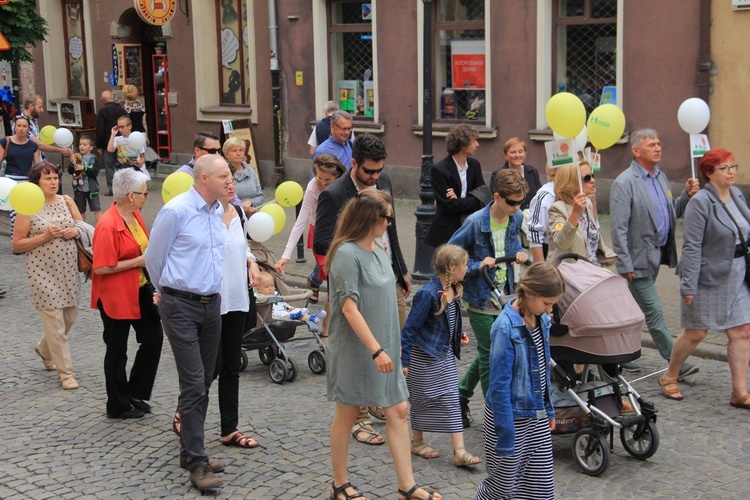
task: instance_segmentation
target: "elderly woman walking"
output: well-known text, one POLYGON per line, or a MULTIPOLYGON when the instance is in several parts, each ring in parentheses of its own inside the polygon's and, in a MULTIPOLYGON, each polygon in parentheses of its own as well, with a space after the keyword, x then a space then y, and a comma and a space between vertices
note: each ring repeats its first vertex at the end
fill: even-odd
POLYGON ((74 226, 75 222, 84 220, 71 197, 57 194, 60 180, 60 169, 54 164, 44 162, 35 164, 28 173, 29 181, 39 186, 44 194, 45 202, 40 212, 31 216, 17 214, 13 233, 12 248, 14 252, 25 253, 27 274, 32 302, 40 317, 44 334, 34 351, 41 357, 46 370, 57 371, 63 388, 69 390, 78 388, 79 384, 74 375, 72 360, 68 340, 68 334, 77 316, 81 285, 77 264, 77 248, 74 239, 79 236, 79 231, 74 226))
POLYGON ((699 171, 706 184, 688 203, 685 214, 683 251, 676 273, 680 276, 680 292, 682 296, 682 325, 685 329, 674 343, 668 369, 658 381, 666 398, 682 401, 683 396, 677 383, 681 366, 707 334, 708 330, 725 330, 728 339, 727 356, 732 382, 732 391, 728 403, 736 408, 750 409, 750 396, 747 383, 748 365, 750 361, 750 296, 746 276, 748 241, 750 237, 750 210, 741 191, 734 185, 738 168, 734 155, 725 149, 711 149, 700 160, 699 171))
POLYGON ((147 402, 150 398, 160 358, 163 339, 163 333, 157 309, 153 302, 154 288, 149 281, 145 268, 144 254, 149 242, 148 232, 140 211, 148 198, 147 175, 132 169, 124 169, 116 172, 113 179, 114 203, 102 216, 97 225, 93 240, 93 251, 94 255, 91 300, 91 307, 99 310, 104 327, 103 338, 107 347, 104 362, 104 371, 108 398, 106 407, 109 418, 139 418, 152 410, 147 402), (126 371, 128 339, 131 325, 135 331, 139 347, 128 379, 126 371))

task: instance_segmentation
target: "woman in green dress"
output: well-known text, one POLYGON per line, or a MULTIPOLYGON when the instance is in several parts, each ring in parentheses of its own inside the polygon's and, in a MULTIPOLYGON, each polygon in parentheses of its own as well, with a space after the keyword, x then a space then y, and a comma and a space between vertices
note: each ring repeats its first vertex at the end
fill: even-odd
POLYGON ((439 499, 443 497, 416 486, 412 471, 407 410, 408 391, 400 362, 400 333, 396 297, 394 293, 395 278, 381 239, 393 217, 392 199, 387 192, 370 189, 361 192, 345 206, 339 219, 326 262, 332 315, 329 330, 327 385, 328 399, 337 403, 330 434, 331 455, 334 475, 330 499, 365 498, 349 483, 347 469, 348 447, 352 425, 356 422, 360 406, 382 406, 386 416, 386 433, 398 480, 399 499, 439 499))

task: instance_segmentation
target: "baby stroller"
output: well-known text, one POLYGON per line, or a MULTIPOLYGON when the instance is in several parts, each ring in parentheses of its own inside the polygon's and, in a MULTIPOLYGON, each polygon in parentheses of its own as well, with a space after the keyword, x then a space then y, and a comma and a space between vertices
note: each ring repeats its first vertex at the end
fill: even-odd
MULTIPOLYGON (((621 441, 626 451, 636 459, 644 460, 656 454, 659 444, 659 436, 655 425, 657 412, 652 403, 644 400, 622 376, 619 364, 640 358, 641 327, 645 319, 622 278, 592 264, 576 254, 564 254, 555 262, 565 281, 566 290, 554 313, 555 318, 550 337, 552 380, 560 387, 553 391, 553 404, 556 415, 555 434, 575 433, 571 448, 579 467, 586 475, 599 476, 608 467, 614 444, 614 430, 619 428, 621 441), (632 405, 634 412, 631 416, 622 416, 622 397, 632 405), (584 364, 579 382, 573 364, 584 364)), ((483 274, 492 292, 502 303, 507 302, 483 268, 483 274)))
POLYGON ((268 365, 269 376, 274 383, 280 384, 293 381, 298 375, 298 364, 287 354, 284 343, 294 340, 297 327, 307 326, 318 347, 308 355, 308 366, 315 375, 325 373, 327 348, 320 337, 317 325, 303 321, 287 320, 272 320, 273 303, 285 302, 297 307, 304 307, 313 291, 291 288, 279 278, 273 267, 275 260, 271 251, 263 245, 257 242, 250 241, 250 247, 257 260, 260 269, 271 273, 274 277, 275 286, 280 296, 270 297, 264 303, 256 302, 259 325, 244 332, 242 342, 242 358, 240 371, 244 371, 248 364, 247 350, 258 350, 259 358, 263 364, 268 365))
POLYGON ((641 330, 645 318, 628 289, 626 281, 621 277, 594 265, 576 254, 565 254, 555 261, 565 281, 566 291, 557 306, 556 325, 551 332, 550 345, 554 381, 558 384, 559 390, 552 393, 556 416, 556 433, 574 433, 572 450, 579 467, 586 475, 598 476, 607 469, 614 444, 614 430, 619 429, 621 443, 627 452, 636 459, 645 460, 654 455, 659 447, 659 435, 655 424, 657 411, 652 403, 644 400, 621 374, 620 364, 640 358, 641 349, 641 330), (626 416, 622 414, 624 397, 634 411, 626 416), (578 383, 573 363, 584 365, 578 383), (592 365, 598 365, 598 380, 592 365))

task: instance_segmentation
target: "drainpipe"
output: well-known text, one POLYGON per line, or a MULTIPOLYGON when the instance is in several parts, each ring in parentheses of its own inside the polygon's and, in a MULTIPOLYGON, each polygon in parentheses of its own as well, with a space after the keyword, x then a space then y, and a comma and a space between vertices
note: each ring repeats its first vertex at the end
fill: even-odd
POLYGON ((281 150, 282 146, 281 100, 280 75, 278 52, 278 28, 276 6, 276 0, 268 0, 269 32, 270 63, 272 90, 273 123, 274 137, 274 145, 275 177, 277 185, 284 181, 283 155, 281 150))
POLYGON ((699 59, 697 65, 698 76, 697 91, 699 97, 708 103, 710 95, 712 91, 710 80, 712 65, 710 48, 711 16, 711 0, 701 0, 699 8, 699 17, 700 21, 699 30, 699 59))

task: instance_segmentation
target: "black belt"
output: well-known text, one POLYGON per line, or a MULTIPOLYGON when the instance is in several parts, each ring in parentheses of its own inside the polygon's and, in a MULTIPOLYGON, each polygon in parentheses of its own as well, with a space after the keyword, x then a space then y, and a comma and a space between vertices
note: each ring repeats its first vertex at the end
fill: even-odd
POLYGON ((734 258, 738 258, 743 257, 747 254, 742 244, 738 244, 735 246, 734 257, 734 258))
POLYGON ((170 287, 162 286, 161 289, 163 293, 187 300, 198 302, 202 304, 209 304, 220 295, 217 293, 206 295, 201 295, 174 289, 170 287))

